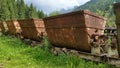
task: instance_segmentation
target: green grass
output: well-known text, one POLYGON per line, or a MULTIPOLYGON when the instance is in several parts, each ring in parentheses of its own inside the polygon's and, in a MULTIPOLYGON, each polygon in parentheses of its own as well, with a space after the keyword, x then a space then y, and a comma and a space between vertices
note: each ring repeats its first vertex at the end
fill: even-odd
POLYGON ((39 46, 33 47, 32 47, 29 45, 27 45, 22 42, 19 39, 11 37, 12 36, 5 36, 1 35, 0 38, 0 68, 2 67, 5 68, 115 68, 114 66, 110 66, 106 64, 101 63, 97 63, 89 61, 83 60, 84 59, 79 59, 75 56, 66 55, 64 54, 60 54, 59 56, 55 56, 51 53, 50 52, 48 48, 49 44, 47 40, 44 45, 45 46, 46 46, 45 48, 37 47, 39 46))

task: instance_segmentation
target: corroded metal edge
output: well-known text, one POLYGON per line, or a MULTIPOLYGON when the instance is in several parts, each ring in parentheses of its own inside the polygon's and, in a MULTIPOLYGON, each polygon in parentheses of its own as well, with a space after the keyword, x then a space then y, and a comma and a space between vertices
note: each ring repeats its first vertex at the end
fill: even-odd
POLYGON ((91 12, 88 10, 81 10, 79 11, 78 11, 67 13, 54 16, 43 18, 44 20, 48 19, 52 19, 60 17, 64 17, 74 15, 83 14, 87 14, 101 19, 105 20, 107 19, 103 17, 98 15, 98 14, 91 12))

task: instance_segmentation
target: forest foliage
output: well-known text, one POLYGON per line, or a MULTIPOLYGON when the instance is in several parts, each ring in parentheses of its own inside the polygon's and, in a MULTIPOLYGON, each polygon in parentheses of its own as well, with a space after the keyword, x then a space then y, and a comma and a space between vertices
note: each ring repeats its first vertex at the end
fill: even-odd
MULTIPOLYGON (((24 3, 24 0, 0 0, 0 21, 4 21, 14 19, 19 19, 34 18, 42 18, 48 16, 41 10, 37 10, 35 6, 33 6, 33 4, 28 5, 24 3)), ((115 26, 115 16, 113 10, 113 3, 115 2, 119 2, 119 0, 91 0, 86 3, 80 6, 74 8, 73 11, 77 11, 85 9, 89 9, 89 10, 98 14, 101 16, 105 16, 103 17, 107 18, 107 22, 106 26, 115 26)), ((61 14, 61 13, 60 11, 56 11, 51 13, 50 12, 49 16, 53 16, 61 14)))
POLYGON ((46 14, 43 14, 45 13, 41 10, 37 10, 33 5, 33 4, 28 5, 26 4, 25 4, 24 0, 0 0, 0 21, 4 21, 14 19, 19 19, 34 18, 42 18, 46 16, 46 14))

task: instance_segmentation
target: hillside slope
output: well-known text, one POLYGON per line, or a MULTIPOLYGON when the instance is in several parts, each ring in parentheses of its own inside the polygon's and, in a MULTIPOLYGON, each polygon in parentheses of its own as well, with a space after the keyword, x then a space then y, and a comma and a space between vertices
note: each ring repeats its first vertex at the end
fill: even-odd
POLYGON ((73 9, 73 11, 76 11, 85 9, 89 9, 89 10, 98 14, 107 18, 107 26, 115 26, 115 22, 114 24, 115 20, 115 19, 113 11, 113 3, 118 2, 120 1, 120 0, 92 0, 88 2, 83 5, 79 6, 78 7, 73 9))
POLYGON ((113 4, 113 3, 119 1, 117 0, 92 0, 88 2, 83 5, 79 6, 73 10, 75 10, 75 11, 83 9, 88 9, 94 12, 98 11, 96 10, 100 10, 104 11, 109 9, 109 6, 113 4))

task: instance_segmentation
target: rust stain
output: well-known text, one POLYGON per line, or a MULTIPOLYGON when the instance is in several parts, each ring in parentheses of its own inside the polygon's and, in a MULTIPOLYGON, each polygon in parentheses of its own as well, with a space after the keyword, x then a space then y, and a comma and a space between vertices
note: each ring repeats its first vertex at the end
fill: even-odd
POLYGON ((18 20, 20 24, 22 31, 22 35, 26 38, 32 39, 38 41, 39 41, 39 37, 46 34, 45 31, 44 21, 41 19, 27 19, 23 20, 18 20))
POLYGON ((6 22, 8 29, 9 33, 13 35, 17 34, 15 33, 20 33, 21 32, 21 28, 18 21, 16 20, 8 20, 10 21, 6 21, 6 22))
POLYGON ((64 14, 56 16, 44 18, 44 21, 46 29, 47 35, 50 41, 54 46, 65 47, 79 50, 89 52, 91 51, 90 44, 90 38, 92 34, 103 34, 104 32, 105 27, 106 19, 100 16, 98 16, 98 15, 87 10, 83 10, 81 11, 80 11, 64 14))

